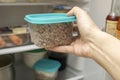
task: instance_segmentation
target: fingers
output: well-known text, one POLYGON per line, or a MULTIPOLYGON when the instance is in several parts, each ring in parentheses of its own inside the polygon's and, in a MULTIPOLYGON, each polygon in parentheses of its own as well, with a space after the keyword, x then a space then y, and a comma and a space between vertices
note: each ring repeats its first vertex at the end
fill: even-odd
POLYGON ((67 13, 67 16, 71 16, 74 15, 73 8, 67 13))
POLYGON ((77 18, 77 15, 83 12, 85 12, 85 11, 78 7, 74 7, 66 14, 69 16, 75 15, 77 18))
POLYGON ((68 53, 73 53, 74 51, 73 46, 59 46, 51 49, 47 49, 49 50, 57 52, 68 53))

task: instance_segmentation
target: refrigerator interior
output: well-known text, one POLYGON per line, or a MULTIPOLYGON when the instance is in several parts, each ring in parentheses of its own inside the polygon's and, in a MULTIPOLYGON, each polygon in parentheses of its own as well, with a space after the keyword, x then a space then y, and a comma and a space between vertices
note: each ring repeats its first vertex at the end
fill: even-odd
MULTIPOLYGON (((53 7, 56 3, 58 6, 59 2, 58 4, 57 0, 52 0, 56 2, 48 3, 28 3, 0 3, 0 18, 1 24, 0 22, 0 27, 9 26, 16 26, 26 24, 26 23, 23 19, 26 14, 37 13, 47 13, 52 12, 53 8, 53 7)), ((105 80, 105 73, 104 69, 101 68, 97 63, 90 59, 84 58, 79 58, 82 62, 79 64, 80 68, 80 70, 77 70, 69 66, 69 62, 72 55, 69 55, 68 67, 63 71, 59 72, 59 75, 57 80, 105 80)), ((106 6, 106 4, 110 3, 111 5, 111 0, 105 0, 107 1, 101 0, 73 0, 74 2, 75 3, 70 6, 74 6, 76 5, 88 11, 93 19, 96 23, 96 24, 102 28, 104 28, 105 21, 104 21, 107 14, 108 14, 110 7, 110 5, 106 6), (100 8, 102 7, 102 9, 100 8), (101 5, 102 3, 102 6, 101 5)), ((25 66, 23 61, 22 56, 23 52, 29 50, 37 49, 39 48, 34 45, 26 45, 28 46, 18 47, 4 49, 0 49, 0 54, 13 54, 15 57, 15 64, 16 76, 16 80, 34 80, 35 76, 32 70, 25 66)), ((69 2, 72 0, 68 0, 69 2)), ((77 59, 75 55, 74 57, 77 59)), ((65 3, 61 1, 63 0, 60 1, 63 3, 65 3)), ((73 59, 74 61, 74 58, 73 59)))

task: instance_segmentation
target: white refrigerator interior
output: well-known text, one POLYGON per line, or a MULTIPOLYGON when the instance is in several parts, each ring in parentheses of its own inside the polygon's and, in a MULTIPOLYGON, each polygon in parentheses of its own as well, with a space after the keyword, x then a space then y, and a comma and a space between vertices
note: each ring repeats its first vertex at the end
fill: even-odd
MULTIPOLYGON (((46 13, 51 12, 53 7, 52 6, 56 4, 59 4, 59 0, 58 3, 57 0, 52 0, 56 2, 48 3, 41 3, 43 2, 35 3, 15 3, 0 3, 0 18, 1 24, 0 22, 0 27, 5 26, 12 26, 24 24, 25 23, 24 19, 23 21, 24 15, 34 13, 46 13)), ((105 80, 105 70, 101 67, 95 62, 92 60, 87 58, 83 58, 71 55, 69 55, 68 60, 68 66, 65 70, 60 73, 60 76, 58 76, 58 80, 105 80), (70 63, 74 62, 73 63, 73 64, 70 63)), ((111 0, 73 0, 71 1, 75 2, 71 5, 74 6, 76 5, 86 10, 91 16, 98 26, 102 29, 104 29, 105 25, 105 19, 110 10, 111 2, 111 0)), ((29 50, 38 49, 38 47, 34 45, 26 45, 28 46, 24 46, 11 48, 0 49, 0 54, 10 54, 14 53, 14 54, 16 57, 16 62, 20 60, 20 62, 22 62, 21 58, 22 56, 22 52, 29 50)), ((16 80, 34 80, 34 74, 27 68, 25 66, 18 63, 17 62, 16 67, 17 75, 16 80)), ((71 0, 67 0, 70 1, 65 3, 69 3, 71 0)), ((50 2, 48 0, 46 1, 50 2)), ((60 0, 61 1, 63 0, 60 0)))

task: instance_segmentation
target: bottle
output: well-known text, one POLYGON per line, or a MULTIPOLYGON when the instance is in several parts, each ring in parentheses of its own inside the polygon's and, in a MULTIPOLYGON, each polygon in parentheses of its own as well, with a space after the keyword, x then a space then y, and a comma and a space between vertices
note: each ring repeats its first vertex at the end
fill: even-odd
POLYGON ((112 0, 112 3, 111 10, 107 17, 106 18, 106 27, 105 31, 110 34, 114 36, 116 36, 117 25, 119 18, 119 14, 117 10, 118 4, 117 5, 117 0, 112 0))
MULTIPOLYGON (((120 39, 120 6, 119 4, 117 9, 119 13, 119 18, 117 26, 116 37, 116 38, 120 39)), ((118 5, 120 2, 120 0, 119 0, 118 5)))

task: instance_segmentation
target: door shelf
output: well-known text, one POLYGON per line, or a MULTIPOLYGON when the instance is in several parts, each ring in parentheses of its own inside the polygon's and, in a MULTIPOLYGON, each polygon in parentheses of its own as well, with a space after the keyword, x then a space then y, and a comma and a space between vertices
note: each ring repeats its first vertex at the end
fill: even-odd
POLYGON ((22 52, 30 50, 39 49, 41 47, 38 47, 33 44, 29 45, 27 45, 16 47, 6 48, 0 49, 0 55, 4 54, 8 54, 15 53, 22 52))

